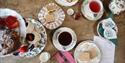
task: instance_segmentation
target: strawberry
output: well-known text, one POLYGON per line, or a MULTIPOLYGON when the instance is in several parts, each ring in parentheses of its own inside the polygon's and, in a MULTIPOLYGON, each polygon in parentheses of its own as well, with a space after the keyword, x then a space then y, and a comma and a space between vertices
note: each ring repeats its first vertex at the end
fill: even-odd
POLYGON ((7 17, 5 22, 7 27, 10 29, 14 29, 18 27, 19 27, 19 22, 16 17, 12 16, 9 16, 7 17))
POLYGON ((20 47, 18 51, 21 52, 27 52, 28 50, 28 46, 23 46, 21 47, 20 47))
POLYGON ((0 18, 0 25, 5 26, 5 19, 4 18, 0 18))

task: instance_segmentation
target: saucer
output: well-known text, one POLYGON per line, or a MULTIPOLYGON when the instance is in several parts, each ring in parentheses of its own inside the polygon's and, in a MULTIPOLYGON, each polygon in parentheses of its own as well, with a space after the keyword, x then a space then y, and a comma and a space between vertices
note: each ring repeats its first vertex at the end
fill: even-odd
POLYGON ((63 6, 72 6, 76 4, 79 0, 55 0, 56 2, 57 3, 63 6))
POLYGON ((62 27, 58 29, 54 32, 54 34, 52 39, 53 41, 53 43, 55 47, 56 48, 61 51, 68 51, 74 48, 75 44, 76 46, 77 38, 75 32, 71 29, 66 27, 62 27), (58 41, 59 35, 63 32, 69 32, 67 33, 71 34, 72 40, 70 44, 66 46, 63 45, 59 43, 59 39, 58 41))
POLYGON ((50 3, 48 4, 41 9, 38 15, 38 18, 43 25, 48 29, 53 30, 51 29, 55 29, 60 26, 61 26, 65 18, 65 14, 63 10, 62 11, 61 6, 60 8, 57 4, 53 3, 50 3))
MULTIPOLYGON (((93 41, 90 40, 87 40, 87 41, 82 41, 80 44, 79 43, 74 52, 74 57, 76 61, 79 63, 99 63, 101 59, 101 56, 102 55, 100 50, 98 47, 95 43, 93 43, 93 41), (83 52, 86 52, 86 51, 91 51, 91 48, 93 50, 93 47, 95 49, 95 52, 96 52, 96 56, 86 61, 86 60, 80 59, 79 56, 83 56, 79 54, 83 52)), ((91 55, 89 55, 90 57, 91 55)), ((91 53, 93 53, 91 52, 91 53)), ((90 53, 89 53, 90 54, 90 53)), ((87 55, 87 54, 86 54, 87 55)), ((85 56, 85 55, 84 55, 85 56)), ((86 58, 87 58, 87 57, 86 58)))
POLYGON ((81 11, 84 16, 89 20, 95 21, 101 18, 104 12, 103 7, 103 5, 101 1, 99 0, 85 0, 87 1, 83 1, 83 3, 81 7, 81 11), (91 9, 89 7, 89 3, 93 1, 97 1, 100 5, 100 11, 98 13, 91 11, 91 9))
POLYGON ((111 41, 116 44, 117 40, 118 27, 117 26, 114 21, 110 18, 106 19, 104 19, 98 23, 97 28, 97 32, 100 37, 103 37, 111 41), (111 29, 112 34, 116 34, 112 36, 114 37, 110 38, 106 37, 106 35, 103 35, 109 32, 104 32, 108 30, 109 30, 110 31, 111 29), (112 23, 112 25, 107 26, 107 27, 103 25, 105 23, 108 22, 112 23))

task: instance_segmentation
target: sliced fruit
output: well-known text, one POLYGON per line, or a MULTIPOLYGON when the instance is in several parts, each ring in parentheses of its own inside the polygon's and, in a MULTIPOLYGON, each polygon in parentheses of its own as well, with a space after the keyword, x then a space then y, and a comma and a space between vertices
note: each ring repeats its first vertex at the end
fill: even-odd
POLYGON ((28 46, 23 46, 21 47, 20 47, 18 51, 21 52, 27 52, 28 50, 28 46))
POLYGON ((7 27, 10 29, 14 29, 18 27, 19 27, 19 22, 16 17, 12 16, 9 16, 7 17, 5 22, 7 27))

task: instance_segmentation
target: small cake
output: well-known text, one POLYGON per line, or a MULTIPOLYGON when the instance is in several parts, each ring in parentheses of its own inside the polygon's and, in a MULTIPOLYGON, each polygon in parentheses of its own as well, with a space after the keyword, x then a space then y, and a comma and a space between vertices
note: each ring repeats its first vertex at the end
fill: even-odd
POLYGON ((16 31, 10 30, 6 30, 6 32, 3 37, 4 41, 2 45, 1 43, 2 49, 1 51, 3 55, 9 54, 15 51, 19 48, 21 44, 19 40, 20 40, 19 37, 18 33, 16 31))
POLYGON ((35 42, 35 46, 38 46, 39 44, 39 40, 40 42, 41 37, 40 33, 34 32, 33 33, 35 36, 34 40, 32 41, 35 42))
POLYGON ((47 14, 45 18, 48 23, 52 22, 56 19, 54 19, 54 15, 52 14, 47 14))
POLYGON ((46 7, 49 13, 56 11, 56 10, 60 8, 55 4, 53 2, 52 4, 46 5, 46 7))
POLYGON ((91 57, 90 55, 91 59, 92 59, 96 57, 97 56, 97 52, 96 48, 92 48, 88 51, 90 51, 91 57))
POLYGON ((31 33, 33 31, 34 27, 34 25, 27 19, 26 27, 26 31, 27 33, 31 33))
POLYGON ((27 41, 28 39, 28 42, 33 44, 37 47, 39 44, 39 42, 41 38, 41 36, 38 32, 34 31, 31 33, 27 33, 26 38, 27 41))
POLYGON ((87 51, 85 52, 80 52, 79 57, 80 61, 90 61, 90 56, 91 58, 90 54, 91 53, 87 51))

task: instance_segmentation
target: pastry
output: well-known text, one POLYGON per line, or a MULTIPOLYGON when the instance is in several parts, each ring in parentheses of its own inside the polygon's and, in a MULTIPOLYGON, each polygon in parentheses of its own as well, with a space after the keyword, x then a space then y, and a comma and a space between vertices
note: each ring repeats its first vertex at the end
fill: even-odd
POLYGON ((26 31, 27 33, 31 33, 33 31, 34 27, 34 25, 28 20, 27 19, 26 26, 26 31))
POLYGON ((2 47, 1 51, 0 52, 1 53, 4 55, 9 54, 15 51, 19 48, 21 44, 19 40, 19 36, 17 32, 12 30, 6 30, 6 32, 3 36, 4 41, 3 41, 1 45, 2 47))
POLYGON ((34 40, 32 41, 36 43, 33 44, 36 46, 40 45, 39 44, 40 39, 41 41, 41 37, 40 33, 34 32, 33 33, 35 36, 34 40))
POLYGON ((52 14, 47 14, 45 18, 48 23, 52 22, 56 19, 54 19, 54 15, 52 14))
POLYGON ((84 52, 80 52, 79 57, 80 61, 90 61, 90 56, 91 58, 90 53, 91 52, 85 51, 84 52))
POLYGON ((97 56, 97 52, 96 48, 92 48, 88 51, 90 51, 91 57, 90 55, 91 59, 92 59, 96 57, 97 56))

